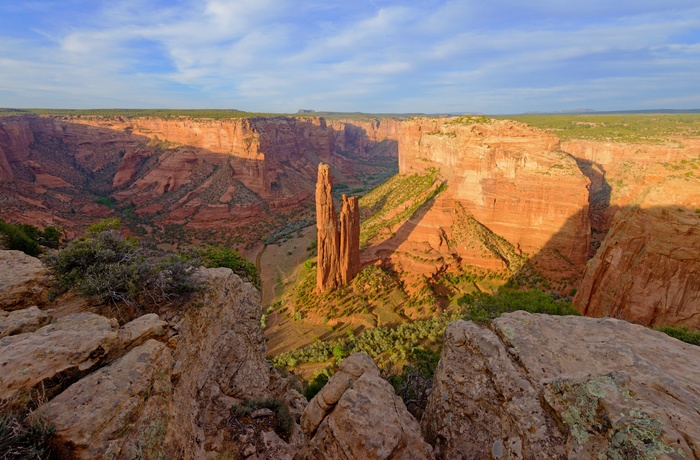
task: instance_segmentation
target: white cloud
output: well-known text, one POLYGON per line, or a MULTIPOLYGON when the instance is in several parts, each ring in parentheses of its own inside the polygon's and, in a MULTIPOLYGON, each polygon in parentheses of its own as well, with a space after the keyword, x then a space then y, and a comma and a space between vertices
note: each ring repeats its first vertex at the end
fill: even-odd
MULTIPOLYGON (((620 14, 616 2, 592 0, 583 15, 581 7, 562 0, 523 2, 511 0, 489 4, 472 0, 406 2, 369 8, 367 4, 295 3, 281 0, 191 1, 174 3, 165 8, 148 1, 129 0, 109 3, 93 20, 38 29, 37 40, 17 40, 0 32, 0 90, 12 105, 37 105, 49 93, 64 106, 109 104, 116 100, 134 106, 219 106, 238 103, 240 109, 281 111, 321 104, 333 110, 420 111, 470 110, 469 104, 479 105, 479 111, 502 111, 510 104, 512 111, 534 109, 538 106, 590 101, 607 102, 600 95, 615 99, 607 85, 622 96, 647 87, 649 79, 670 87, 674 71, 700 75, 699 45, 700 9, 695 1, 669 0, 670 9, 650 0, 640 0, 620 14), (579 14, 590 19, 579 22, 579 14)), ((689 82, 665 91, 700 91, 689 82)), ((650 96, 645 101, 685 99, 671 95, 650 96)))

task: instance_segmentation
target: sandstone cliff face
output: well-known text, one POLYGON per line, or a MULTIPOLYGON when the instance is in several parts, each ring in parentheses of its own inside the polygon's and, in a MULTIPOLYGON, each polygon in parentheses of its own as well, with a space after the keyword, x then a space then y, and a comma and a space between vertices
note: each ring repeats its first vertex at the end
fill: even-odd
POLYGON ((695 209, 700 209, 700 182, 684 179, 668 180, 643 192, 634 205, 621 209, 615 216, 611 228, 594 258, 589 262, 574 303, 587 316, 609 316, 647 325, 682 324, 698 328, 700 324, 700 215, 695 209))
POLYGON ((359 222, 359 209, 357 196, 349 198, 342 194, 342 205, 339 223, 332 195, 332 187, 333 183, 329 165, 320 164, 318 170, 318 178, 316 187, 317 245, 318 256, 317 271, 317 291, 324 292, 348 283, 360 271, 359 242, 360 227, 359 222))
POLYGON ((401 173, 407 174, 435 167, 447 181, 449 196, 460 203, 481 223, 525 252, 533 254, 546 246, 557 251, 574 264, 581 265, 587 260, 589 235, 588 208, 588 179, 581 173, 572 157, 559 149, 559 141, 556 136, 520 123, 503 120, 491 120, 475 123, 458 119, 418 119, 404 122, 399 139, 399 167, 401 173))
POLYGON ((184 225, 193 230, 214 229, 218 232, 247 227, 248 242, 259 241, 262 235, 251 232, 249 228, 271 225, 275 214, 298 211, 311 203, 317 164, 322 160, 333 165, 337 175, 345 182, 358 185, 360 177, 390 169, 397 155, 396 142, 387 137, 395 134, 396 121, 371 122, 335 121, 328 123, 322 118, 274 117, 223 120, 102 117, 49 117, 28 116, 0 119, 0 184, 16 181, 2 190, 3 217, 45 225, 57 223, 70 229, 110 212, 109 208, 95 205, 95 197, 111 195, 123 206, 133 205, 135 213, 159 226, 184 225))
POLYGON ((700 370, 688 364, 700 360, 700 349, 639 326, 613 319, 595 319, 576 317, 555 317, 514 312, 495 320, 489 330, 470 322, 458 321, 448 326, 443 351, 422 423, 423 434, 434 447, 437 458, 695 458, 700 447, 700 417, 696 409, 700 401, 700 370))

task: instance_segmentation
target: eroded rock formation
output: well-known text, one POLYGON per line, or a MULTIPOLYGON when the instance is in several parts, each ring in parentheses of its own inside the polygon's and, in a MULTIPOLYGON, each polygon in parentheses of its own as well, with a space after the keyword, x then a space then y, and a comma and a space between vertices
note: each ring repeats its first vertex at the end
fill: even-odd
POLYGON ((332 179, 329 166, 321 163, 318 168, 318 178, 316 186, 316 213, 318 262, 317 267, 317 289, 322 292, 337 287, 339 278, 339 259, 340 251, 339 242, 338 221, 332 196, 332 179))
POLYGON ((248 243, 259 242, 263 234, 255 234, 249 229, 263 222, 270 223, 275 214, 298 212, 311 203, 317 166, 320 161, 332 164, 338 178, 355 186, 362 184, 357 177, 382 174, 394 167, 397 154, 395 138, 399 121, 391 120, 360 122, 335 120, 329 124, 323 118, 263 117, 220 120, 105 117, 45 117, 29 116, 4 117, 0 122, 0 202, 2 217, 41 226, 57 224, 69 230, 85 227, 90 221, 111 213, 109 207, 95 204, 96 196, 111 196, 122 206, 133 207, 134 215, 160 226, 181 225, 193 230, 212 229, 227 233, 236 228, 249 227, 242 235, 249 238, 248 243))
POLYGON ((329 166, 321 163, 318 168, 318 178, 316 188, 316 210, 318 235, 317 289, 321 293, 347 283, 359 272, 360 265, 359 242, 360 227, 359 219, 359 207, 357 197, 347 197, 342 194, 342 204, 339 223, 332 195, 332 187, 333 183, 329 166))
POLYGON ((360 270, 360 253, 359 246, 360 224, 360 211, 357 197, 346 197, 346 195, 342 195, 342 205, 339 217, 339 271, 341 284, 348 284, 360 270))
POLYGON ((380 376, 379 370, 367 354, 357 353, 342 361, 339 370, 310 402, 301 417, 301 426, 308 440, 296 459, 316 459, 320 458, 335 459, 433 459, 432 448, 421 438, 419 425, 406 408, 402 400, 394 394, 392 386, 380 376))
POLYGON ((555 317, 516 311, 494 320, 490 328, 483 328, 471 322, 457 321, 448 326, 440 362, 436 371, 434 384, 422 421, 423 432, 438 458, 695 458, 700 447, 700 369, 688 364, 700 361, 700 347, 686 344, 644 327, 613 319, 594 319, 579 317, 555 317))
POLYGON ((574 303, 584 315, 597 317, 608 316, 647 325, 682 324, 700 329, 700 214, 695 210, 700 209, 700 182, 691 182, 685 179, 672 179, 643 191, 634 206, 629 206, 619 210, 612 221, 612 225, 595 256, 588 264, 574 303))

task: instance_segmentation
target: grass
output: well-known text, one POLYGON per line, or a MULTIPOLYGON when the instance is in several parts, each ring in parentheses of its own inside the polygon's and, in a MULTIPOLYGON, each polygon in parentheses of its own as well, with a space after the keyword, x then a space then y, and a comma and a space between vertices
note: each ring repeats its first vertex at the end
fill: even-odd
POLYGON ((684 326, 671 326, 665 325, 663 326, 655 327, 654 329, 682 341, 693 345, 700 346, 700 330, 684 326))
POLYGON ((555 298, 540 290, 535 289, 524 291, 516 290, 502 287, 493 295, 481 293, 473 294, 465 294, 458 302, 466 311, 465 319, 477 322, 489 321, 498 317, 505 313, 522 310, 532 313, 541 313, 553 315, 570 315, 579 316, 580 314, 571 303, 555 298))
POLYGON ((623 142, 641 142, 662 143, 675 136, 700 136, 700 114, 612 114, 578 115, 569 114, 567 115, 526 115, 502 117, 529 124, 554 133, 563 141, 567 141, 575 139, 584 139, 623 142))
POLYGON ((397 174, 384 183, 361 198, 359 202, 361 215, 360 247, 365 248, 377 239, 379 235, 388 232, 395 225, 408 219, 425 204, 445 189, 438 185, 439 178, 437 170, 431 169, 422 174, 405 175, 397 174))

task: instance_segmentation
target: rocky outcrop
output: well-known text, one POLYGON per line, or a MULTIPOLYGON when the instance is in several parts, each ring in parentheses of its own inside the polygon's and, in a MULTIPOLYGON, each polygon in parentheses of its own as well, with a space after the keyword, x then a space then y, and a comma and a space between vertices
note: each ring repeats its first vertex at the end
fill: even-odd
POLYGON ((11 335, 15 335, 28 332, 32 332, 44 326, 49 323, 52 317, 47 313, 41 310, 36 305, 32 307, 11 312, 0 311, 0 338, 11 335))
POLYGON ((348 284, 360 270, 360 253, 359 246, 360 224, 360 211, 357 197, 346 197, 346 195, 342 195, 342 204, 339 216, 339 271, 341 284, 348 284))
POLYGON ((359 246, 360 224, 358 198, 342 196, 342 204, 339 223, 332 195, 332 188, 333 182, 329 166, 321 163, 318 168, 318 178, 316 188, 316 209, 318 252, 317 275, 317 291, 324 292, 348 283, 360 270, 359 246))
POLYGON ((50 420, 56 431, 52 442, 58 455, 62 458, 164 458, 168 456, 164 441, 167 431, 173 387, 171 381, 172 357, 165 344, 154 340, 149 340, 110 365, 95 372, 74 384, 47 404, 41 410, 42 415, 50 420))
MULTIPOLYGON (((51 421, 57 430, 52 442, 62 458, 207 458, 225 453, 231 436, 228 431, 231 407, 251 399, 262 400, 273 396, 285 401, 298 413, 298 394, 272 371, 265 359, 265 342, 260 326, 259 292, 228 269, 201 269, 199 275, 208 288, 199 298, 164 313, 167 323, 154 314, 145 315, 119 328, 115 321, 90 313, 67 315, 38 331, 0 339, 0 365, 15 370, 3 377, 0 398, 11 396, 9 392, 35 387, 43 381, 48 389, 52 380, 71 385, 54 397, 55 392, 46 392, 52 399, 37 412, 51 421)), ((279 452, 293 448, 286 443, 276 444, 274 437, 261 435, 260 449, 279 452)))
POLYGON ((516 311, 493 321, 490 328, 483 328, 471 322, 457 321, 448 326, 440 362, 436 371, 434 385, 421 423, 424 435, 434 448, 438 458, 695 458, 700 447, 700 370, 688 364, 700 361, 700 348, 680 342, 661 333, 619 320, 576 317, 555 317, 516 311))
POLYGON ((339 370, 310 402, 302 415, 301 426, 308 439, 302 450, 295 458, 304 459, 330 458, 337 459, 433 459, 431 448, 421 438, 418 423, 410 414, 399 397, 395 395, 392 386, 379 375, 379 370, 368 355, 357 353, 342 361, 339 370))
POLYGON ((682 324, 700 329, 700 212, 700 182, 677 178, 668 180, 641 193, 634 204, 618 211, 613 220, 612 225, 595 256, 588 264, 574 303, 583 314, 597 317, 606 316, 618 318, 646 325, 682 324))
POLYGON ((96 368, 108 362, 144 340, 162 333, 164 323, 154 315, 134 320, 139 323, 137 327, 129 324, 120 329, 116 321, 88 312, 65 315, 54 322, 31 333, 8 336, 0 339, 0 366, 3 370, 3 376, 0 382, 0 400, 13 398, 20 394, 41 386, 49 393, 62 390, 62 385, 80 378, 96 368))
POLYGON ((12 250, 0 250, 0 310, 12 310, 24 308, 34 305, 44 305, 47 300, 47 295, 50 284, 47 270, 39 259, 28 255, 20 251, 12 250))

